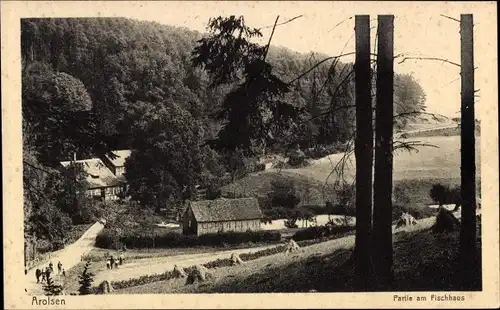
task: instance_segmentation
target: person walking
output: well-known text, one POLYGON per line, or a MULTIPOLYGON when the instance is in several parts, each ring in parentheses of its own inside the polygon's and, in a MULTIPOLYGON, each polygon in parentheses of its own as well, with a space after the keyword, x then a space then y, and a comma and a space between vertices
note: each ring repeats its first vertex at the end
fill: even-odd
POLYGON ((62 272, 63 277, 66 277, 65 269, 63 269, 62 272))
POLYGON ((46 274, 46 278, 47 284, 50 277, 51 271, 52 271, 50 267, 47 267, 45 272, 46 274))
POLYGON ((59 261, 57 265, 58 269, 58 274, 61 274, 62 270, 62 263, 59 261))
POLYGON ((119 264, 122 265, 123 263, 123 254, 121 253, 119 257, 119 264))
POLYGON ((38 284, 40 281, 40 277, 42 274, 42 272, 38 267, 35 272, 35 274, 37 282, 38 284))
POLYGON ((41 282, 43 283, 46 279, 46 274, 45 270, 40 270, 41 276, 41 282))

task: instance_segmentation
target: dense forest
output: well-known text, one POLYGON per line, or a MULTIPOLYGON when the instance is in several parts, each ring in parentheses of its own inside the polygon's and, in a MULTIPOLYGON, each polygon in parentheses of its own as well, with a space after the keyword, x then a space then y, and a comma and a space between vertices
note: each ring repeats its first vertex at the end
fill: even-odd
MULTIPOLYGON (((224 41, 213 32, 214 41, 199 41, 209 35, 182 28, 121 18, 60 18, 54 19, 22 19, 21 31, 25 209, 26 221, 33 224, 34 215, 50 217, 54 227, 84 221, 85 213, 75 217, 75 206, 83 204, 79 195, 84 191, 73 182, 81 172, 77 169, 63 177, 47 177, 55 174, 58 161, 71 159, 75 153, 79 159, 101 155, 115 149, 134 149, 126 174, 132 199, 150 207, 159 208, 168 201, 179 201, 192 196, 195 185, 210 187, 215 193, 222 184, 224 176, 231 175, 232 180, 245 174, 240 168, 263 153, 286 153, 291 146, 310 149, 341 144, 353 138, 355 122, 353 64, 341 62, 336 58, 317 64, 329 56, 316 53, 300 54, 282 47, 263 47, 250 43, 252 36, 259 33, 242 26, 247 36, 230 36, 230 42, 245 52, 233 59, 224 54, 228 46, 213 44, 224 41), (244 104, 235 109, 228 108, 228 101, 235 106, 244 96, 239 92, 252 76, 248 71, 251 53, 264 56, 266 81, 272 81, 279 88, 271 89, 265 84, 252 83, 256 100, 263 95, 276 98, 272 106, 254 105, 260 117, 253 119, 244 116, 239 123, 227 121, 241 117, 244 104), (210 68, 225 68, 226 64, 235 64, 230 74, 221 75, 210 68), (280 122, 281 116, 288 107, 293 107, 290 117, 280 122), (228 132, 246 134, 246 140, 227 136, 228 132), (228 80, 217 80, 222 75, 228 80)), ((416 80, 410 75, 395 75, 395 115, 405 115, 395 120, 394 125, 402 129, 409 117, 425 108, 425 94, 416 80)), ((37 226, 28 233, 53 240, 58 236, 48 236, 47 228, 37 226)), ((220 19, 212 24, 212 29, 225 27, 220 19)), ((341 46, 345 42, 331 42, 341 46)))

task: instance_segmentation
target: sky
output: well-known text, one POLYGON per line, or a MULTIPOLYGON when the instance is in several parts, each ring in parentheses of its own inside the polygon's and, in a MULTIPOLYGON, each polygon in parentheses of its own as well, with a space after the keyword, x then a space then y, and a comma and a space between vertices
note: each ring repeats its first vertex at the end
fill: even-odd
MULTIPOLYGON (((395 14, 394 55, 402 54, 411 57, 430 57, 441 58, 460 64, 460 45, 459 22, 440 16, 444 15, 460 20, 460 14, 469 13, 474 14, 474 33, 475 89, 478 89, 476 104, 476 118, 481 119, 481 115, 488 112, 486 105, 497 102, 497 65, 496 2, 427 2, 415 1, 409 2, 349 1, 243 1, 141 1, 59 2, 49 3, 37 2, 25 5, 27 14, 38 17, 125 17, 142 20, 154 21, 164 24, 182 27, 204 32, 210 17, 237 15, 243 15, 248 25, 256 28, 271 26, 262 30, 263 37, 260 43, 266 44, 277 15, 280 23, 301 15, 301 17, 277 28, 272 39, 272 45, 283 46, 295 51, 305 53, 313 51, 333 56, 354 51, 354 14, 367 14, 371 15, 372 38, 371 49, 375 52, 375 38, 377 19, 377 14, 395 14)), ((407 60, 400 64, 397 59, 394 65, 395 73, 410 73, 419 81, 427 96, 427 111, 453 117, 459 116, 460 106, 460 72, 459 67, 441 61, 421 60, 407 60)), ((354 56, 341 58, 344 61, 354 61, 354 56)))
MULTIPOLYGON (((492 63, 496 63, 496 9, 495 4, 480 5, 463 2, 459 4, 434 2, 400 3, 401 2, 386 3, 382 6, 375 3, 349 2, 190 2, 174 5, 168 2, 141 5, 130 17, 183 27, 203 32, 210 17, 234 15, 243 15, 248 25, 257 28, 273 25, 276 18, 279 14, 279 22, 284 22, 297 16, 301 17, 277 28, 272 39, 272 44, 305 53, 313 51, 333 56, 354 51, 354 14, 371 14, 372 48, 375 52, 375 37, 377 21, 377 14, 395 14, 394 55, 402 54, 412 57, 435 57, 445 59, 460 64, 460 45, 459 22, 445 18, 441 14, 458 19, 461 13, 473 13, 475 25, 475 43, 476 89, 480 89, 476 111, 477 119, 482 116, 481 102, 488 96, 497 96, 495 92, 486 94, 485 88, 492 87, 488 80, 496 82, 496 74, 485 77, 484 73, 492 68, 492 63)), ((453 117, 459 116, 460 106, 460 68, 441 61, 419 60, 406 60, 400 65, 396 59, 394 67, 396 73, 411 73, 421 84, 427 96, 427 111, 453 117)), ((269 38, 272 27, 262 30, 264 36, 260 42, 265 44, 269 38)), ((342 58, 345 61, 354 61, 354 56, 342 58)))

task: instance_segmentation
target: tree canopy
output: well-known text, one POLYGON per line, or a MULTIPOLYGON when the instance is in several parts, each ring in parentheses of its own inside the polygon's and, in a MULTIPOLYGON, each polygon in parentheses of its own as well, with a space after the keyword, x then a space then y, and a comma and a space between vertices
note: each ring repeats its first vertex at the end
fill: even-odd
MULTIPOLYGON (((86 189, 75 184, 84 179, 80 172, 60 172, 60 161, 71 160, 75 154, 80 158, 98 157, 117 149, 134 149, 126 165, 126 175, 130 196, 144 207, 159 209, 168 202, 174 205, 181 200, 195 196, 197 186, 209 187, 211 197, 218 197, 218 188, 224 183, 246 175, 262 153, 286 153, 292 145, 303 149, 342 143, 352 138, 355 127, 353 65, 335 60, 323 61, 329 56, 316 53, 300 54, 284 48, 253 43, 254 39, 262 36, 259 30, 247 25, 243 17, 230 16, 211 18, 205 34, 182 28, 122 18, 58 18, 22 19, 21 26, 23 140, 24 144, 25 215, 29 231, 51 239, 63 238, 59 233, 72 223, 81 222, 93 212, 81 194, 86 189)), ((397 113, 408 114, 424 109, 425 95, 417 81, 410 76, 396 76, 397 113)))

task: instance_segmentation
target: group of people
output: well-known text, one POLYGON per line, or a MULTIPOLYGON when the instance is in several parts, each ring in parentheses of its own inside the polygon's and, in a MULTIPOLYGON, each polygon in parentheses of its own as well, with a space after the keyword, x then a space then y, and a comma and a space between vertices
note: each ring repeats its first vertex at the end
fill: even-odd
POLYGON ((118 267, 118 265, 122 265, 124 259, 123 254, 119 254, 121 255, 117 258, 114 258, 112 255, 110 256, 106 263, 107 269, 119 268, 118 267))
MULTIPOLYGON (((49 265, 45 268, 45 270, 37 268, 35 272, 37 283, 43 282, 47 282, 50 277, 50 275, 54 272, 53 263, 49 261, 49 265)), ((65 269, 63 269, 62 263, 59 261, 57 265, 58 271, 58 275, 62 274, 62 276, 66 277, 65 269)))

